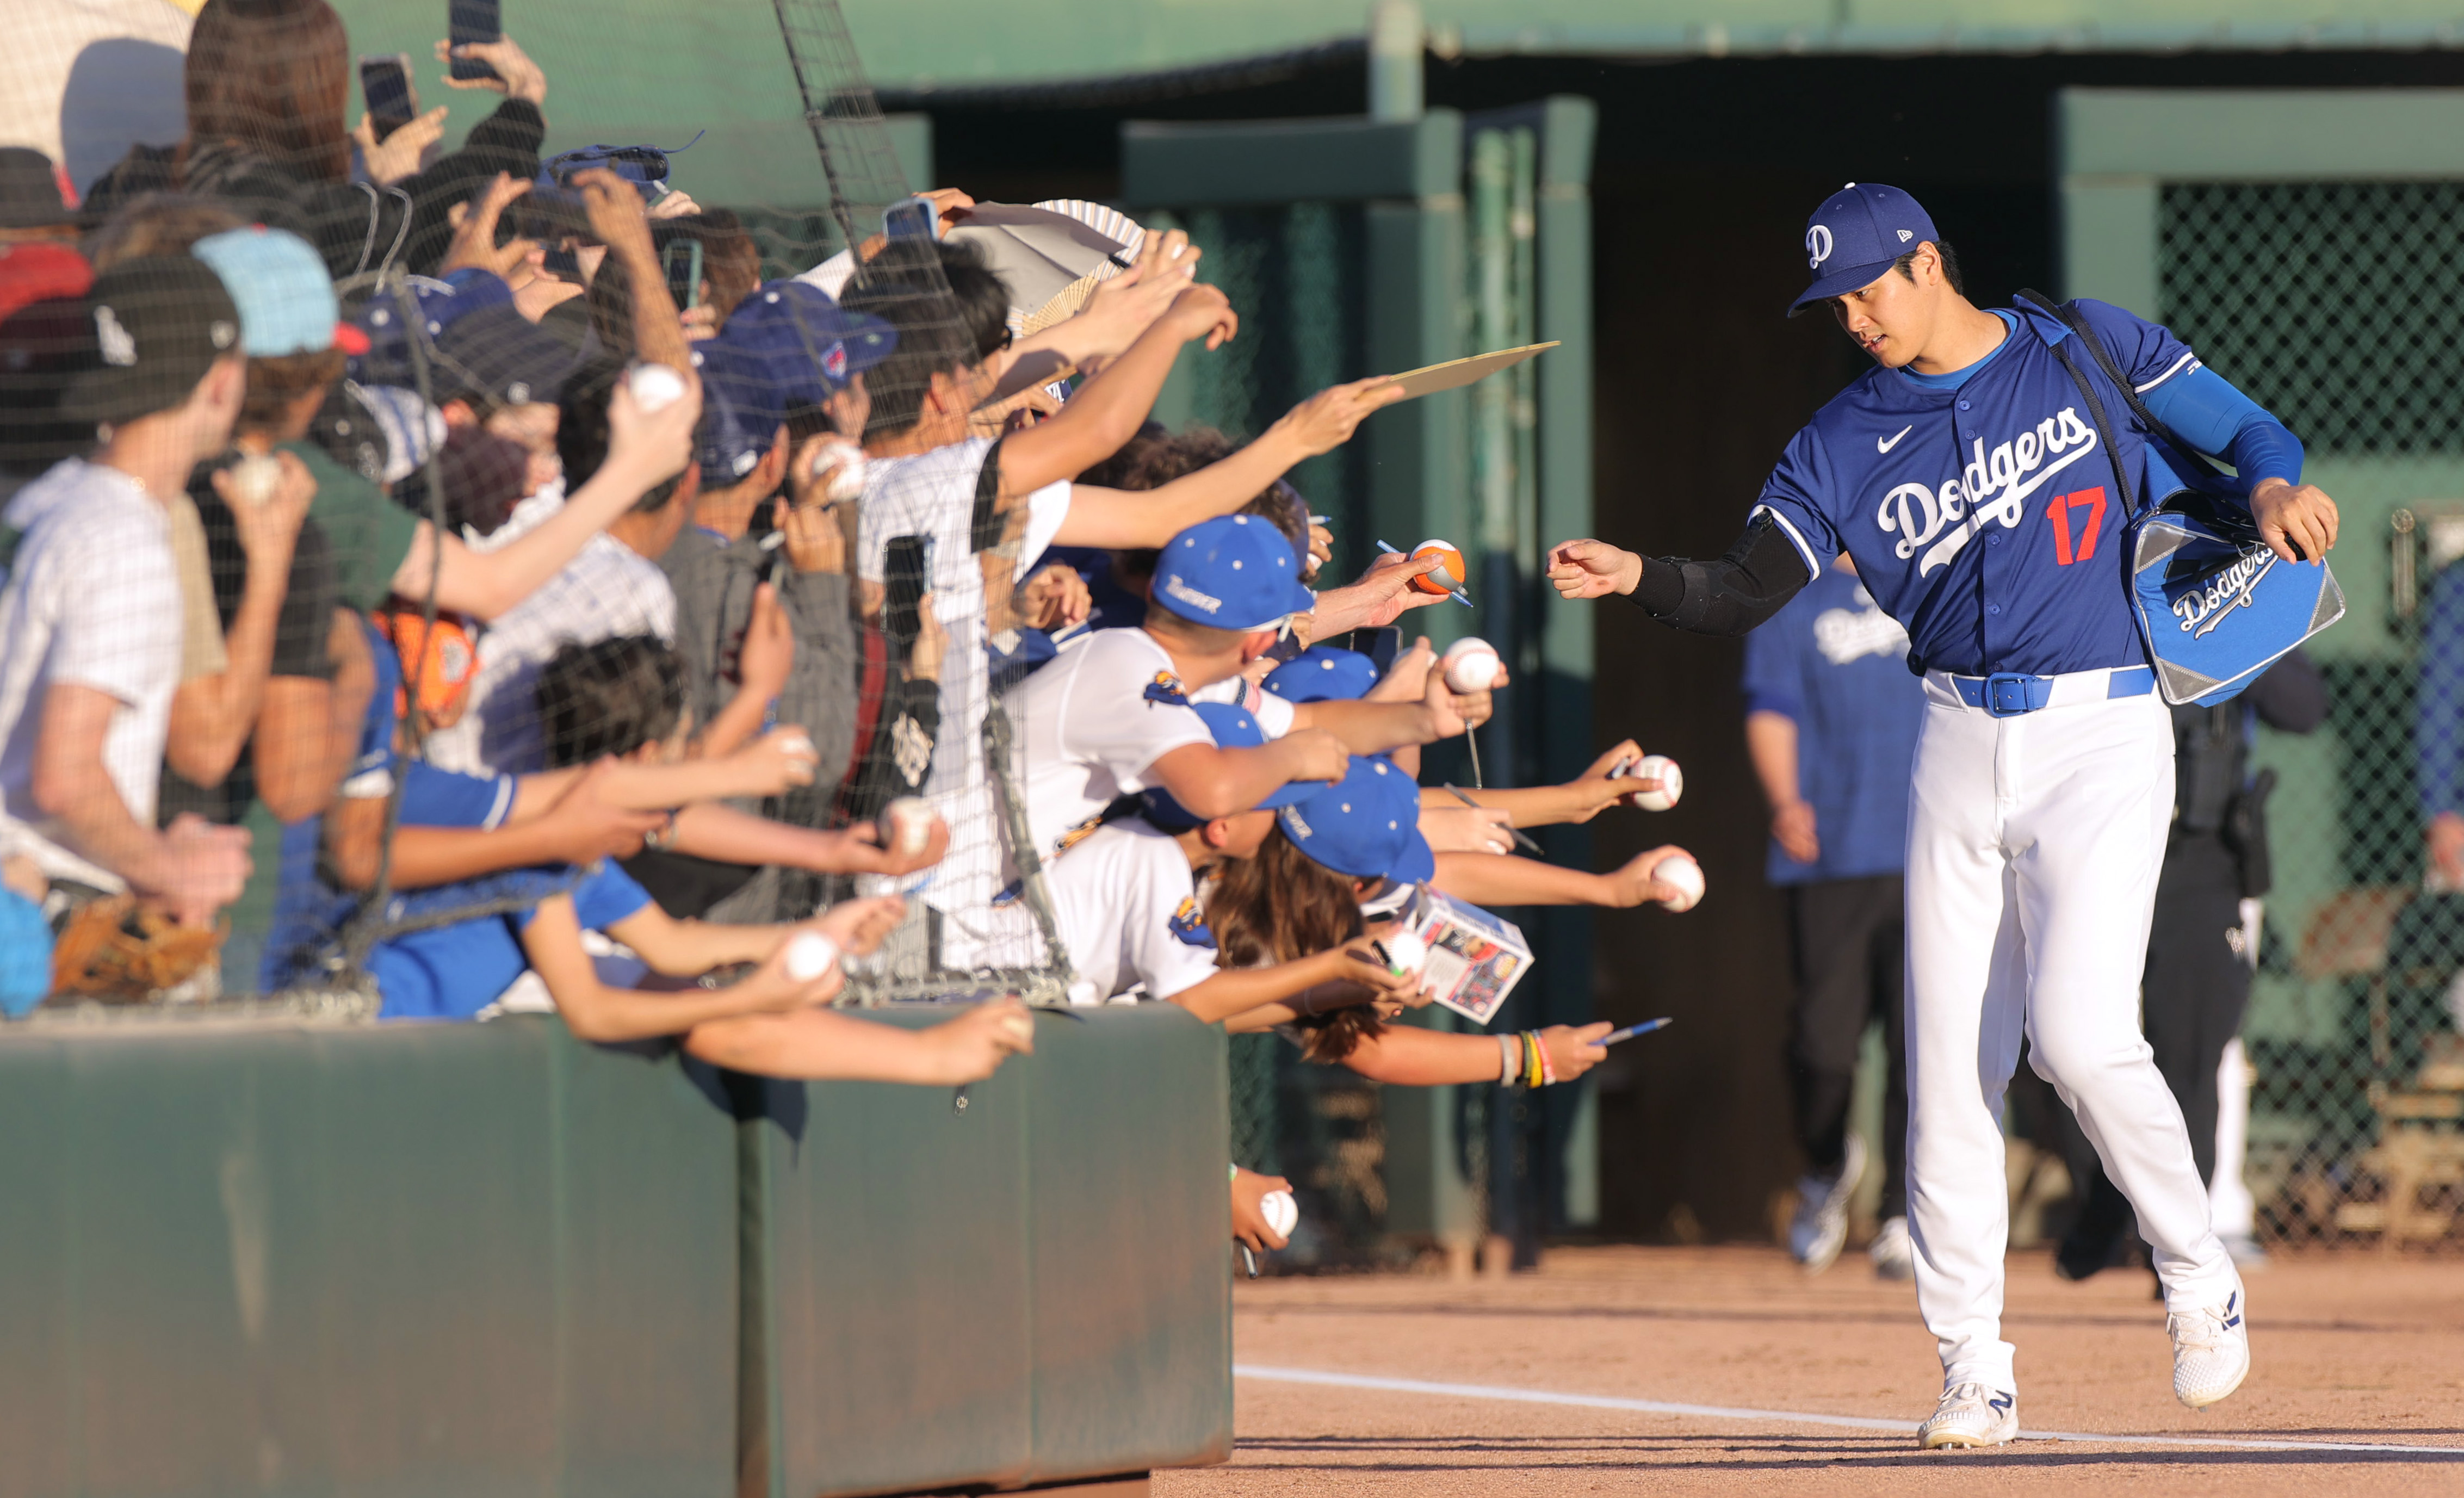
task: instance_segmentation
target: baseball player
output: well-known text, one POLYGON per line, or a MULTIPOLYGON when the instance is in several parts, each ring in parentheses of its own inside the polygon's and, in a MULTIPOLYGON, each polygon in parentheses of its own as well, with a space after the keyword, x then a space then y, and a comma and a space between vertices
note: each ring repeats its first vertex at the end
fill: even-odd
MULTIPOLYGON (((2156 1251, 2181 1401, 2202 1408, 2233 1393, 2250 1366, 2240 1281, 2215 1233, 2181 1113, 2137 1025, 2137 992, 2172 798, 2172 729, 2126 601, 2123 529, 2136 507, 2183 486, 2136 427, 2112 429, 2138 494, 2117 495, 2097 422, 2054 348, 2070 329, 2032 308, 1980 310, 1964 296, 1956 259, 1920 205, 1898 188, 1851 183, 1815 210, 1805 235, 1812 280, 1790 313, 1823 304, 1877 364, 1818 411, 1785 450, 1731 551, 1712 562, 1649 559, 1591 539, 1552 547, 1549 577, 1564 597, 1631 596, 1655 620, 1696 632, 1733 636, 1759 625, 1845 551, 1875 600, 1908 630, 1926 702, 1915 757, 1907 836, 1909 1206, 1920 1310, 1938 1341, 1947 1388, 1919 1435, 1925 1447, 1997 1445, 2018 1433, 2013 1349, 1999 1328, 2008 1217, 1999 1112, 2024 1028, 2035 1066, 2073 1109, 2156 1251)), ((2282 425, 2212 373, 2171 333, 2110 305, 2081 300, 2078 308, 2153 411, 2188 442, 2232 463, 2261 537, 2287 563, 2321 557, 2336 540, 2336 505, 2300 477, 2301 447, 2282 425)), ((2083 358, 2106 415, 2127 418, 2122 395, 2083 358)))

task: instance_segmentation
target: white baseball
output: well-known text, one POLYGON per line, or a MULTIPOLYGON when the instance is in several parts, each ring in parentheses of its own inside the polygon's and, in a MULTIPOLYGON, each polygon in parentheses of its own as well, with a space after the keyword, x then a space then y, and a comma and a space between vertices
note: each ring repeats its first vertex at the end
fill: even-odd
POLYGON ((861 497, 868 474, 867 458, 859 446, 842 437, 830 437, 817 444, 811 462, 811 474, 817 477, 826 474, 825 496, 832 501, 842 502, 861 497))
POLYGON ((270 454, 253 454, 238 460, 230 470, 230 487, 236 497, 251 507, 261 507, 273 500, 281 477, 280 462, 270 454))
POLYGON ((1264 1195, 1259 1201, 1260 1213, 1277 1236, 1288 1240, 1299 1220, 1297 1202, 1292 1193, 1286 1191, 1274 1191, 1264 1195))
POLYGON ((1665 811, 1678 804, 1683 792, 1683 771, 1673 760, 1661 755, 1647 755, 1625 772, 1629 777, 1657 782, 1657 789, 1633 792, 1627 799, 1631 804, 1651 811, 1665 811))
POLYGON ((1466 693, 1488 690, 1500 674, 1502 664, 1494 648, 1485 641, 1474 637, 1464 637, 1449 645, 1442 657, 1445 682, 1454 692, 1466 693))
POLYGON ((790 979, 799 982, 810 982, 824 976, 840 956, 840 948, 829 936, 817 932, 803 932, 790 939, 784 957, 784 967, 790 979))
POLYGON ((818 753, 809 737, 800 732, 782 737, 780 742, 780 750, 788 756, 817 760, 818 753))
POLYGON ((683 397, 687 388, 685 378, 675 369, 661 363, 646 363, 633 367, 627 377, 628 386, 635 403, 646 415, 661 410, 683 397))
POLYGON ((1680 913, 1692 909, 1704 896, 1707 888, 1705 876, 1697 862, 1685 854, 1672 854, 1652 867, 1651 875, 1653 881, 1677 888, 1678 895, 1659 901, 1666 909, 1680 913))
POLYGON ((1378 938, 1388 955, 1391 972, 1399 975, 1419 972, 1425 966, 1428 954, 1427 942, 1415 932, 1399 931, 1378 938))
POLYGON ((890 834, 890 845, 899 855, 910 856, 921 852, 928 846, 937 815, 927 802, 915 797, 902 797, 891 800, 885 807, 881 817, 890 834))

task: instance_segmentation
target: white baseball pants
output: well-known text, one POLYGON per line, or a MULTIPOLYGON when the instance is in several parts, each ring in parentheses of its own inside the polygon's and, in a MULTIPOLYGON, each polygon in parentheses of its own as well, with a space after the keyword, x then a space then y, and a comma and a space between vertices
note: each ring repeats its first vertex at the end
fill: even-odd
POLYGON ((2013 1347, 2000 1336, 2009 1213, 2001 1113, 2024 1032, 2034 1065, 2072 1109, 2112 1179, 2134 1204, 2172 1310, 2220 1303, 2238 1283, 2215 1233, 2182 1116, 2141 1033, 2138 998, 2153 901, 2174 797, 2170 714, 2156 694, 2053 707, 2003 719, 1963 705, 1951 687, 1931 677, 1914 765, 1907 850, 1908 1194, 1919 1309, 1937 1339, 1947 1384, 1972 1380, 2013 1391, 2013 1347))

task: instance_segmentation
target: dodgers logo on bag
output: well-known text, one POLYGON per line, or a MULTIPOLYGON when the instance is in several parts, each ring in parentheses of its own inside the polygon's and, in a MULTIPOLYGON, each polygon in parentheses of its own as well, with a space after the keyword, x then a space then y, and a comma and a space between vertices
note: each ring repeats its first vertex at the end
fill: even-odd
POLYGON ((2246 524, 2213 523, 2169 508, 2153 513, 2138 525, 2133 562, 2134 604, 2167 703, 2212 705, 2234 696, 2285 652, 2343 616, 2346 601, 2328 567, 2286 564, 2246 524))

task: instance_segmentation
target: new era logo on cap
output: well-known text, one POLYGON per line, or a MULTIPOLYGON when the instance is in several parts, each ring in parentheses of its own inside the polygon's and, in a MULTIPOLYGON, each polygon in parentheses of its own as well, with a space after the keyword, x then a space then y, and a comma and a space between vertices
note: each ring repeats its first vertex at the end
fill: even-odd
POLYGON ((98 303, 93 310, 101 357, 106 363, 122 367, 133 367, 137 362, 137 351, 134 338, 125 330, 111 306, 98 303))

